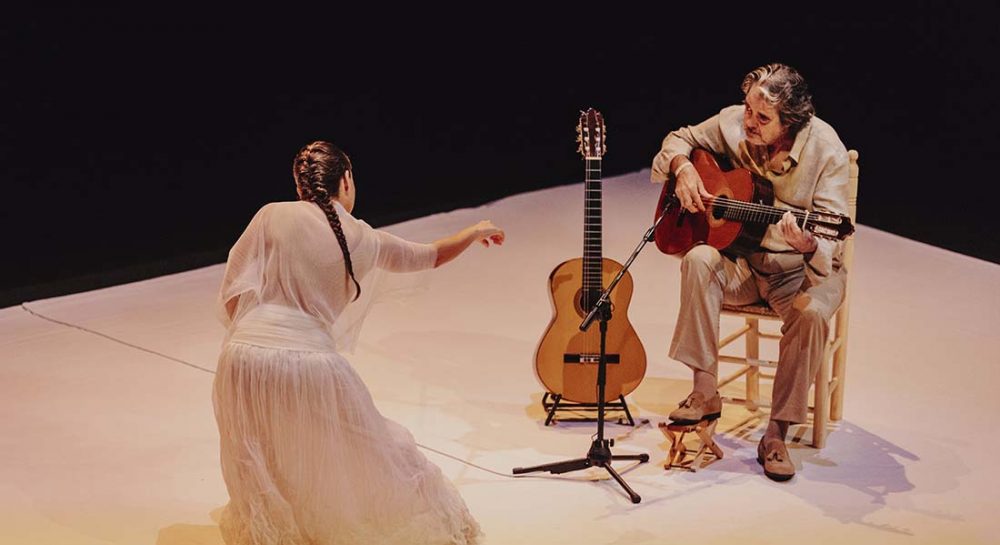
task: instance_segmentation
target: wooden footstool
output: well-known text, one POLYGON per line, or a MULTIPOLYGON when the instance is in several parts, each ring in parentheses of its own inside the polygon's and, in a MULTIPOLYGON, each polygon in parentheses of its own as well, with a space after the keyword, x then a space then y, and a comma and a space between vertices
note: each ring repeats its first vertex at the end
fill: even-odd
POLYGON ((714 440, 713 436, 718 419, 700 421, 695 424, 676 424, 672 422, 662 422, 658 425, 660 429, 672 442, 664 468, 668 470, 675 467, 689 470, 693 472, 707 465, 712 461, 723 458, 723 452, 714 440), (684 443, 684 436, 692 431, 698 439, 698 445, 693 449, 689 449, 684 443), (715 455, 713 460, 705 460, 710 454, 715 455), (693 457, 689 458, 688 454, 694 453, 693 457))

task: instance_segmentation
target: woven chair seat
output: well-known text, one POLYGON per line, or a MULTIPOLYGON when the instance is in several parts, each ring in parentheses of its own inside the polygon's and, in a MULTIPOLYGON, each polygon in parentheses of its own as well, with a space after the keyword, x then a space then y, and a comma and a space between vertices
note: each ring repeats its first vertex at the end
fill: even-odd
POLYGON ((778 314, 765 302, 760 302, 747 305, 722 304, 722 310, 732 312, 752 314, 768 317, 778 318, 778 314))

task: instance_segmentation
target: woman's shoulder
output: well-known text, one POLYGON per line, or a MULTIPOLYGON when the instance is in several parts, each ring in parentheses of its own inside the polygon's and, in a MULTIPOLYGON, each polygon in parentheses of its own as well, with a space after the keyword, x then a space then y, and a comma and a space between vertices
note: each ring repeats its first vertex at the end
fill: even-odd
MULTIPOLYGON (((313 223, 324 226, 328 226, 329 221, 325 213, 319 206, 312 202, 299 200, 300 201, 284 201, 267 203, 259 209, 257 216, 262 219, 266 219, 268 223, 297 224, 313 223)), ((342 224, 346 227, 358 227, 364 229, 373 229, 365 222, 355 217, 350 213, 339 203, 335 202, 335 210, 342 224)))
POLYGON ((252 223, 261 223, 264 228, 269 230, 287 226, 294 226, 299 227, 312 223, 325 223, 325 217, 322 211, 312 203, 304 201, 281 201, 264 204, 257 212, 252 223))
POLYGON ((322 215, 322 211, 317 206, 310 202, 306 201, 280 201, 268 203, 262 206, 257 213, 268 216, 279 216, 286 217, 322 215))
POLYGON ((277 201, 275 202, 270 202, 263 205, 260 210, 263 211, 267 211, 270 213, 291 213, 300 212, 316 205, 306 201, 277 201))

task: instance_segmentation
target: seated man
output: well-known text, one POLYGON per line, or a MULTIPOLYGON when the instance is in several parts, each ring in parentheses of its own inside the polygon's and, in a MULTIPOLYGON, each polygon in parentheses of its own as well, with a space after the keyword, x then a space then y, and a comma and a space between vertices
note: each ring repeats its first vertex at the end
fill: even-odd
MULTIPOLYGON (((721 400, 717 391, 719 319, 721 303, 748 304, 765 300, 783 319, 778 370, 774 382, 770 420, 758 448, 758 459, 769 479, 789 480, 795 472, 784 443, 789 425, 806 422, 808 390, 820 366, 829 329, 828 321, 843 300, 845 279, 839 264, 840 243, 816 238, 799 228, 790 212, 777 224, 769 226, 758 251, 744 257, 733 257, 705 244, 693 247, 683 258, 680 311, 669 354, 691 368, 694 374, 693 391, 670 416, 672 420, 688 423, 721 415, 721 400)), ((742 82, 743 104, 728 107, 702 123, 670 132, 653 161, 651 180, 659 183, 676 176, 676 195, 682 207, 692 213, 705 212, 705 198, 711 197, 688 157, 694 148, 703 148, 769 180, 773 184, 776 206, 847 214, 848 162, 847 150, 832 127, 817 117, 804 79, 792 66, 770 63, 747 74, 742 82)))

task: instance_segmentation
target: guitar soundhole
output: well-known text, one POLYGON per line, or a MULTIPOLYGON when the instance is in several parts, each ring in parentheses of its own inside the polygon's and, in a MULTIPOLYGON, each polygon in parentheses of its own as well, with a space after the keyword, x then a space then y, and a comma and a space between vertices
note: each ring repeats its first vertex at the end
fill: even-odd
POLYGON ((711 206, 712 212, 711 210, 712 216, 716 219, 723 219, 725 213, 728 208, 728 200, 729 200, 726 196, 720 195, 714 199, 715 203, 711 206))
POLYGON ((576 309, 582 318, 587 315, 601 296, 601 290, 590 290, 582 289, 578 291, 576 299, 576 309))

